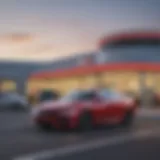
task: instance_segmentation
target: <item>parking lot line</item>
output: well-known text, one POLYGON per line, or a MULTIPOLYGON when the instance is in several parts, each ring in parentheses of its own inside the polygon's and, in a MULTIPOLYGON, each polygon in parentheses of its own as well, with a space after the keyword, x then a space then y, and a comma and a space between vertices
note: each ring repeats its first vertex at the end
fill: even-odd
POLYGON ((141 130, 143 131, 138 131, 133 133, 129 133, 124 135, 111 137, 107 137, 101 138, 102 139, 92 141, 81 144, 74 145, 68 146, 63 147, 65 148, 61 148, 49 150, 39 152, 18 157, 12 159, 15 160, 46 160, 50 158, 55 158, 57 157, 70 155, 75 153, 79 153, 91 150, 98 149, 104 147, 117 145, 122 144, 127 142, 136 140, 154 136, 159 136, 160 131, 158 130, 141 130))

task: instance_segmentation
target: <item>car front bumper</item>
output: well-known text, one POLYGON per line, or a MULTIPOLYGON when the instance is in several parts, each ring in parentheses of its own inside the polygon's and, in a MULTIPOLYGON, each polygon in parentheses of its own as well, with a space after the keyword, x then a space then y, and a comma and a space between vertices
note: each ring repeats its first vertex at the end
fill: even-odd
POLYGON ((40 116, 38 116, 33 119, 33 121, 37 124, 46 124, 51 126, 56 129, 73 129, 77 127, 77 117, 68 117, 57 115, 47 115, 49 116, 45 115, 44 116, 42 115, 40 116))

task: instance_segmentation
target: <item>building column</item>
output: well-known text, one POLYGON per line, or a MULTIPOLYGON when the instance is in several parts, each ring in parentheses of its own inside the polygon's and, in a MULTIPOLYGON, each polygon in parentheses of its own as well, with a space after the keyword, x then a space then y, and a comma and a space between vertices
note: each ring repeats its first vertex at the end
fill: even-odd
POLYGON ((146 83, 148 82, 147 80, 148 76, 147 73, 140 73, 140 93, 142 94, 140 94, 142 98, 141 97, 142 102, 142 106, 149 107, 153 107, 154 103, 153 101, 154 97, 154 92, 156 88, 155 89, 156 85, 156 77, 154 73, 152 74, 151 75, 151 84, 146 83))
POLYGON ((17 92, 20 94, 25 95, 26 94, 25 91, 26 93, 26 88, 27 80, 25 79, 21 80, 23 79, 18 80, 16 81, 17 85, 17 92))
POLYGON ((139 75, 139 80, 140 92, 141 106, 146 107, 147 103, 146 105, 146 98, 145 94, 146 88, 146 73, 145 72, 141 72, 139 75))

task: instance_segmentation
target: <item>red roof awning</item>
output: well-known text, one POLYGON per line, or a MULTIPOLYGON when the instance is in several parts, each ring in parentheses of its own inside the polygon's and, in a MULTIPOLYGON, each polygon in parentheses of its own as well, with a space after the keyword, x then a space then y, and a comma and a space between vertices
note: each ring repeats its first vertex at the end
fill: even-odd
POLYGON ((80 67, 78 67, 70 69, 59 70, 55 71, 48 71, 35 73, 30 76, 30 78, 36 79, 47 78, 63 78, 73 76, 80 76, 84 75, 93 74, 110 71, 130 71, 147 72, 151 71, 152 72, 160 72, 160 63, 110 63, 112 64, 95 65, 91 65, 80 67))

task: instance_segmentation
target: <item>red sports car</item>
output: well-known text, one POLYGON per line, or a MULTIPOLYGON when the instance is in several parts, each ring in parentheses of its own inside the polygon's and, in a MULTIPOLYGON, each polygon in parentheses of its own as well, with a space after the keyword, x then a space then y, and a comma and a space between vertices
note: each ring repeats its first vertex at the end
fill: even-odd
POLYGON ((130 98, 118 92, 112 91, 105 89, 97 91, 93 90, 83 91, 75 91, 70 93, 56 101, 51 101, 45 102, 33 108, 32 113, 33 122, 39 127, 44 129, 48 129, 51 127, 57 128, 80 129, 86 130, 90 129, 94 126, 100 124, 122 124, 128 126, 130 126, 134 116, 134 112, 136 107, 136 103, 130 98))

